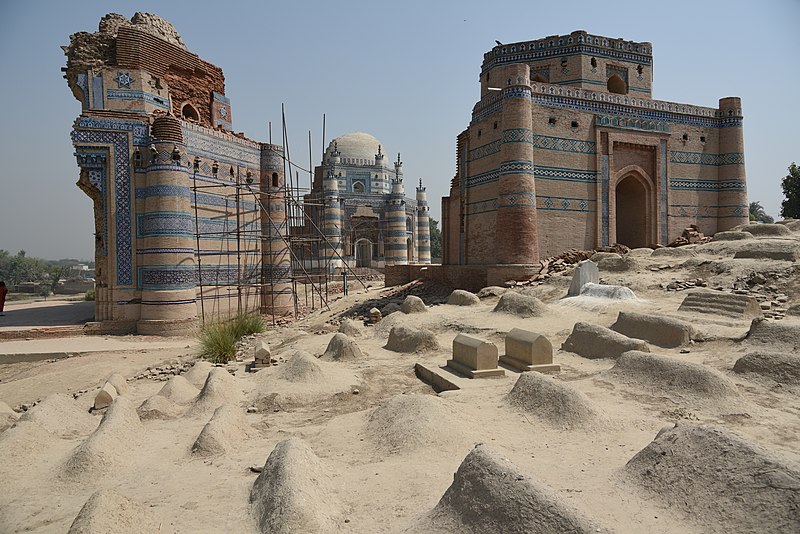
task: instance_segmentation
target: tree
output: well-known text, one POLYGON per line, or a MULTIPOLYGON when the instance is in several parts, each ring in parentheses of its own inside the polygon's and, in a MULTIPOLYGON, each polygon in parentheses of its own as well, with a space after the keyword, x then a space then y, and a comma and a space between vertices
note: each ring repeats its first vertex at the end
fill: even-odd
POLYGON ((50 287, 50 291, 55 295, 60 279, 66 276, 71 271, 71 266, 63 263, 56 264, 49 265, 50 287))
POLYGON ((800 219, 800 168, 793 162, 788 168, 789 174, 782 179, 782 185, 783 193, 785 198, 782 202, 781 207, 781 216, 785 218, 791 218, 800 219))
POLYGON ((761 205, 759 201, 750 202, 749 207, 749 217, 750 221, 756 221, 762 223, 766 223, 770 224, 774 223, 774 219, 766 213, 765 209, 761 205))
POLYGON ((438 221, 432 218, 429 219, 430 232, 431 258, 442 258, 442 236, 441 231, 438 226, 438 221))

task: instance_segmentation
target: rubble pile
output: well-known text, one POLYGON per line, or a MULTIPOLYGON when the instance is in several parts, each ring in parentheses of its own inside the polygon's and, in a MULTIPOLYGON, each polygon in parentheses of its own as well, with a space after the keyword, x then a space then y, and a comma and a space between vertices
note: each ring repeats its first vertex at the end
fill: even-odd
POLYGON ((712 238, 706 236, 700 231, 698 225, 693 224, 683 230, 682 235, 667 245, 669 247, 678 247, 691 244, 700 244, 710 242, 712 238))

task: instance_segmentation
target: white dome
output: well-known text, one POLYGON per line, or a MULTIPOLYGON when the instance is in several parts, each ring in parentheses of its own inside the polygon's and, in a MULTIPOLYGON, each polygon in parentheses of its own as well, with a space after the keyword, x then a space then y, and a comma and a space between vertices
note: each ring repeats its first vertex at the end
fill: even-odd
POLYGON ((370 134, 362 132, 354 132, 339 137, 331 141, 325 153, 325 159, 330 158, 335 143, 343 162, 345 159, 361 161, 365 160, 363 164, 369 162, 373 163, 378 150, 378 146, 381 145, 381 152, 386 156, 387 150, 380 141, 370 134))

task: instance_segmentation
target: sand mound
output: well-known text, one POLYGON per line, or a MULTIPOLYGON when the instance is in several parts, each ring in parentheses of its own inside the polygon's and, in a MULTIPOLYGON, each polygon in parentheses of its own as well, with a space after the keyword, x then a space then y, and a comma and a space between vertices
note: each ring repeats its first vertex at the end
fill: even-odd
POLYGON ((521 374, 507 398, 508 402, 513 406, 520 408, 558 428, 572 429, 583 426, 595 419, 598 414, 587 397, 581 392, 566 384, 537 372, 526 372, 521 374))
POLYGON ((200 388, 204 385, 209 373, 214 366, 206 360, 198 360, 189 370, 181 375, 194 386, 200 388))
POLYGON ((167 398, 157 394, 144 401, 137 409, 137 413, 142 420, 165 419, 173 419, 179 417, 183 412, 184 408, 167 398))
POLYGON ((428 311, 427 307, 421 298, 413 295, 410 295, 406 297, 401 306, 401 311, 406 314, 418 313, 422 313, 428 311))
POLYGON ((319 364, 315 358, 307 352, 298 350, 294 354, 289 360, 278 369, 275 377, 294 383, 315 383, 324 380, 324 374, 319 364))
POLYGON ((523 318, 544 316, 547 312, 547 306, 535 297, 524 295, 514 292, 509 292, 502 295, 499 300, 493 311, 505 313, 523 318))
POLYGON ((188 413, 191 416, 199 416, 211 413, 223 404, 237 405, 244 400, 241 390, 234 377, 224 369, 220 368, 213 368, 209 373, 205 383, 200 393, 193 403, 188 413))
POLYGON ((641 339, 661 347, 672 348, 688 344, 694 334, 694 329, 690 323, 675 318, 649 314, 643 314, 626 311, 620 311, 617 320, 610 328, 615 331, 632 338, 641 339))
POLYGON ((617 358, 626 351, 636 350, 649 352, 649 347, 645 341, 631 338, 602 326, 581 322, 576 322, 571 333, 562 345, 562 349, 587 358, 617 358))
POLYGON ((480 299, 477 295, 465 290, 455 289, 450 295, 447 300, 447 305, 466 306, 480 305, 480 299))
POLYGON ((67 534, 120 534, 157 533, 161 531, 158 523, 146 508, 112 490, 98 490, 89 498, 76 517, 67 534))
POLYGON ((250 493, 250 499, 253 514, 261 531, 278 534, 303 533, 325 533, 338 531, 342 520, 342 505, 333 490, 332 478, 328 468, 314 453, 305 442, 297 438, 290 438, 277 444, 268 458, 261 472, 254 483, 250 493))
POLYGON ((468 454, 455 473, 453 482, 434 509, 423 517, 407 532, 480 534, 492 532, 545 534, 558 533, 586 533, 603 531, 575 510, 553 489, 523 474, 510 462, 481 443, 468 454))
POLYGON ((380 311, 383 317, 386 317, 391 314, 395 312, 401 312, 401 304, 397 302, 389 302, 381 308, 380 307, 380 311))
POLYGON ((343 319, 339 327, 338 331, 350 337, 360 337, 362 334, 362 329, 361 324, 354 320, 350 319, 343 319))
POLYGON ((674 358, 636 351, 630 351, 621 355, 612 368, 602 373, 603 376, 609 376, 627 384, 646 391, 650 394, 665 396, 677 401, 683 400, 702 404, 708 401, 724 401, 725 405, 730 399, 739 397, 736 386, 720 372, 703 365, 684 361, 674 358))
POLYGON ((783 323, 778 323, 761 318, 756 318, 752 320, 750 329, 747 335, 746 340, 749 345, 761 347, 765 345, 771 346, 778 350, 793 351, 800 350, 800 325, 783 323))
POLYGON ((322 357, 325 361, 351 361, 363 359, 363 355, 359 347, 354 340, 342 333, 336 333, 330 341, 322 357))
MULTIPOLYGON (((790 261, 793 262, 800 258, 800 248, 797 241, 785 239, 770 239, 772 240, 755 241, 745 241, 743 245, 734 254, 734 259, 760 259, 790 261)), ((789 230, 780 224, 776 226, 783 228, 788 232, 789 230)))
POLYGON ((766 224, 760 223, 758 224, 747 224, 736 226, 733 230, 737 230, 750 233, 754 236, 765 236, 770 237, 791 235, 791 230, 782 224, 766 224))
POLYGON ((681 247, 664 247, 655 249, 650 257, 657 258, 661 257, 666 258, 687 258, 697 255, 692 249, 681 247))
POLYGON ((18 414, 6 404, 0 401, 0 433, 7 429, 11 427, 16 422, 20 415, 18 414))
POLYGON ((625 472, 634 481, 665 501, 671 507, 678 507, 702 523, 705 532, 749 532, 792 533, 800 531, 800 472, 756 446, 725 430, 693 425, 679 425, 674 428, 662 430, 650 444, 634 456, 626 465, 625 472))
POLYGON ((88 435, 97 428, 97 419, 81 409, 72 397, 64 394, 52 394, 20 416, 19 421, 35 422, 52 434, 65 438, 71 438, 88 435))
POLYGON ((119 396, 108 409, 95 432, 73 451, 63 467, 62 474, 65 478, 78 479, 88 476, 96 476, 109 471, 113 467, 123 464, 128 455, 127 450, 139 442, 142 435, 142 426, 133 404, 125 396, 119 396))
POLYGON ((627 254, 626 255, 612 254, 599 258, 596 263, 599 270, 609 272, 621 272, 639 269, 639 262, 633 257, 627 254))
POLYGON ((188 404, 198 396, 199 390, 181 375, 175 375, 161 388, 157 395, 165 398, 177 404, 188 404))
POLYGON ((122 375, 118 373, 114 373, 108 378, 106 382, 112 385, 116 390, 119 395, 124 395, 129 393, 129 388, 126 379, 122 375))
MULTIPOLYGON (((24 466, 28 462, 40 462, 39 455, 46 453, 58 439, 57 437, 38 424, 31 422, 18 421, 15 425, 0 434, 0 457, 5 466, 24 466)), ((0 513, 0 520, 3 514, 0 513)))
POLYGON ((393 351, 406 353, 436 350, 440 347, 433 332, 425 329, 415 329, 405 326, 400 325, 392 328, 389 334, 388 340, 385 349, 393 351))
POLYGON ((207 456, 223 454, 231 450, 245 438, 250 437, 253 433, 251 426, 247 422, 243 412, 238 407, 223 405, 218 408, 211 419, 204 427, 192 446, 192 453, 199 456, 207 456))
POLYGON ((753 373, 770 378, 776 382, 795 385, 800 384, 800 356, 788 353, 768 352, 751 352, 740 358, 734 364, 733 371, 737 373, 753 373))
POLYGON ((721 231, 723 232, 718 232, 712 237, 712 242, 721 241, 736 241, 749 239, 753 239, 755 237, 750 232, 742 231, 721 231))
POLYGON ((496 286, 489 286, 481 289, 476 295, 481 299, 493 297, 499 297, 509 291, 509 289, 504 287, 496 286))
POLYGON ((368 439, 381 448, 393 452, 410 451, 434 445, 442 445, 456 441, 461 434, 458 422, 460 416, 448 401, 432 395, 408 394, 391 397, 372 411, 365 426, 365 434, 368 439))

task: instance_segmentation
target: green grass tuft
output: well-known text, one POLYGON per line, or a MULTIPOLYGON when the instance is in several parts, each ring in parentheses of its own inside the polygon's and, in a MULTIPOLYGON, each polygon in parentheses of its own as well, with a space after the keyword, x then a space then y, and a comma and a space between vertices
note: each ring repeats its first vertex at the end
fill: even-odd
POLYGON ((255 333, 261 333, 266 329, 261 316, 254 314, 238 315, 230 320, 206 325, 200 333, 201 356, 213 363, 225 363, 233 359, 236 354, 236 342, 243 337, 255 333))

